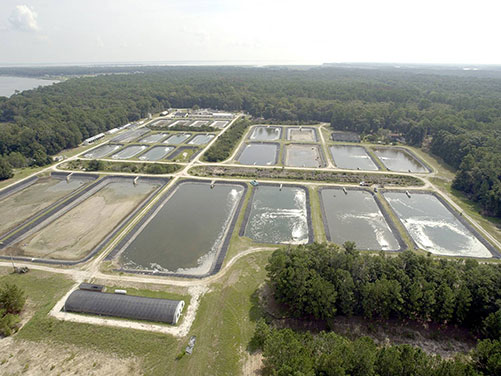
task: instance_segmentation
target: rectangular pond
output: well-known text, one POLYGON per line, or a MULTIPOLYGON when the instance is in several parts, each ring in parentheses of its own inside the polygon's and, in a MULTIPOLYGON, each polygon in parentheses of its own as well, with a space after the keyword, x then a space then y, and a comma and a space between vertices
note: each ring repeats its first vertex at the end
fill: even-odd
POLYGON ((415 158, 410 154, 404 150, 395 148, 375 148, 374 152, 379 159, 380 159, 387 169, 391 171, 404 172, 411 172, 424 173, 429 172, 427 168, 415 158))
POLYGON ((124 145, 116 144, 105 144, 89 151, 89 152, 85 153, 83 157, 88 158, 96 159, 105 157, 119 149, 124 145))
POLYGON ((213 127, 221 129, 225 127, 229 122, 227 121, 215 121, 211 123, 210 126, 213 127))
POLYGON ((166 119, 160 119, 155 121, 148 125, 150 126, 157 127, 161 127, 166 126, 173 121, 166 119))
POLYGON ((169 144, 175 145, 180 144, 184 142, 191 137, 191 134, 174 134, 166 140, 165 139, 164 143, 169 144))
POLYGON ((434 195, 425 193, 411 193, 409 198, 405 192, 384 192, 383 195, 397 215, 408 232, 418 247, 434 254, 452 256, 487 257, 492 257, 491 253, 469 229, 434 195))
POLYGON ((143 145, 129 145, 131 146, 127 146, 119 151, 112 155, 111 158, 116 159, 121 159, 119 160, 127 159, 131 158, 140 153, 146 149, 147 149, 147 146, 143 145))
POLYGON ((203 120, 196 120, 198 121, 194 121, 191 125, 190 123, 190 127, 198 127, 205 126, 209 124, 209 121, 203 120))
POLYGON ((279 140, 281 136, 281 127, 259 126, 253 128, 249 137, 250 140, 257 141, 272 141, 279 140))
POLYGON ((168 135, 167 133, 152 133, 139 140, 139 142, 144 143, 156 143, 160 142, 165 139, 168 135))
POLYGON ((138 159, 140 160, 151 161, 155 161, 163 159, 163 158, 173 150, 176 148, 173 146, 154 146, 141 155, 140 155, 138 159))
POLYGON ((198 135, 188 142, 188 144, 199 145, 207 144, 209 142, 216 136, 212 134, 208 134, 210 135, 198 135))
POLYGON ((72 177, 68 182, 64 178, 52 177, 43 177, 38 179, 35 183, 19 191, 0 199, 0 235, 17 226, 32 216, 81 188, 93 180, 85 178, 72 177))
POLYGON ((307 167, 311 168, 323 166, 323 160, 319 146, 316 145, 290 144, 285 146, 285 154, 284 163, 286 166, 297 167, 307 167))
POLYGON ((238 162, 247 165, 260 165, 264 166, 269 165, 275 165, 277 161, 279 149, 279 145, 272 143, 251 143, 247 144, 244 144, 239 156, 237 157, 238 162))
POLYGON ((346 241, 355 241, 357 249, 366 250, 398 250, 400 247, 395 235, 392 231, 375 200, 374 196, 369 191, 347 189, 345 194, 342 188, 322 188, 320 194, 324 225, 328 240, 338 244, 342 244, 346 241))
POLYGON ((157 208, 131 237, 124 247, 120 259, 121 264, 125 269, 148 270, 195 275, 203 275, 209 273, 212 269, 219 253, 222 249, 226 236, 232 236, 228 232, 229 227, 243 197, 244 189, 243 185, 228 183, 229 184, 216 183, 212 190, 208 182, 189 182, 179 183, 171 195, 157 208))
POLYGON ((378 167, 371 158, 367 152, 364 147, 360 146, 344 145, 334 145, 329 148, 335 164, 337 167, 345 169, 352 169, 373 171, 378 170, 378 167))
POLYGON ((292 141, 314 142, 318 141, 317 140, 316 132, 314 128, 298 127, 291 127, 287 128, 287 140, 292 141))
POLYGON ((186 120, 177 120, 173 122, 168 126, 169 128, 177 126, 186 126, 192 121, 186 120))
POLYGON ((284 243, 295 244, 304 244, 308 242, 309 238, 307 198, 307 194, 305 188, 286 186, 281 187, 268 185, 260 185, 254 188, 249 214, 245 227, 244 235, 259 243, 265 243, 280 244, 284 243))
POLYGON ((112 179, 105 180, 101 189, 94 193, 51 223, 45 227, 33 233, 29 233, 19 241, 6 249, 6 253, 18 256, 24 256, 48 259, 69 260, 78 260, 83 258, 87 255, 129 214, 161 184, 157 181, 140 179, 133 185, 133 178, 120 178, 116 180, 112 179))
POLYGON ((128 142, 140 137, 150 131, 150 129, 146 128, 141 128, 137 129, 134 129, 128 130, 125 132, 114 137, 111 141, 114 142, 128 142))

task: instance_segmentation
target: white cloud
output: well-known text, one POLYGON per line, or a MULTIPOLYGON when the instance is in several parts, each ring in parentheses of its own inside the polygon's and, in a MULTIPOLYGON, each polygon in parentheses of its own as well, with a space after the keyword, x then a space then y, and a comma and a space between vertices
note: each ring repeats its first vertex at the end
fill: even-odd
POLYGON ((13 11, 8 19, 10 28, 14 30, 26 32, 35 32, 39 30, 39 27, 37 23, 37 13, 27 5, 17 5, 13 11))

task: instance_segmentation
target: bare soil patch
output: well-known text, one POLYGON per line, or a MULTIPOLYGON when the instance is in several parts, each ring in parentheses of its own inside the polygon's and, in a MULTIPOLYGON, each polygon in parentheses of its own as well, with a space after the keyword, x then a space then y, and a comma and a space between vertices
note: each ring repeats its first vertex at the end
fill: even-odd
POLYGON ((6 251, 10 254, 37 257, 69 260, 82 258, 86 255, 124 218, 140 203, 153 188, 149 190, 137 190, 119 191, 124 183, 111 183, 40 231, 30 236, 6 251))
POLYGON ((116 356, 70 345, 62 345, 50 342, 35 343, 30 341, 18 340, 11 337, 0 340, 0 374, 5 375, 79 375, 142 375, 141 365, 138 359, 132 357, 123 359, 116 356))

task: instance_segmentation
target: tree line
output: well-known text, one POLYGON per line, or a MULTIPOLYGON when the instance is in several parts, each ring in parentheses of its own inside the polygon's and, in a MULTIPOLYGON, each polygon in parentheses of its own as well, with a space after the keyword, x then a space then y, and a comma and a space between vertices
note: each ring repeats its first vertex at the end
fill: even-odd
MULTIPOLYGON (((501 199, 499 159, 501 149, 501 75, 497 72, 476 75, 411 69, 355 69, 330 67, 300 68, 178 67, 146 67, 120 68, 104 67, 95 69, 98 75, 73 78, 57 84, 23 92, 8 98, 0 98, 0 169, 3 179, 10 174, 9 169, 29 165, 43 165, 50 162, 50 157, 63 149, 75 147, 85 138, 170 107, 194 107, 244 111, 256 117, 283 122, 307 123, 313 121, 330 122, 334 129, 354 131, 369 135, 385 129, 403 134, 410 145, 427 146, 431 139, 430 151, 459 171, 453 187, 464 192, 481 206, 485 214, 500 216, 501 199), (468 154, 474 159, 462 163, 468 154)), ((62 74, 92 74, 92 68, 33 68, 33 73, 54 75, 59 69, 62 74)), ((29 67, 9 72, 28 75, 29 67)))
POLYGON ((355 315, 367 318, 386 319, 392 318, 459 325, 469 328, 480 336, 498 339, 501 335, 501 264, 481 264, 471 259, 458 261, 421 256, 408 251, 391 256, 381 253, 376 256, 356 252, 353 243, 347 243, 344 250, 334 244, 315 244, 278 250, 273 253, 267 267, 268 277, 277 301, 286 305, 293 317, 311 317, 317 319, 330 319, 338 315, 355 315))
POLYGON ((468 356, 459 355, 451 359, 444 359, 437 355, 429 355, 419 348, 408 345, 391 345, 379 346, 371 339, 367 337, 362 337, 352 341, 332 332, 324 332, 314 335, 309 332, 302 333, 287 329, 276 329, 267 325, 264 321, 259 321, 251 344, 253 349, 261 349, 263 356, 263 375, 284 376, 296 375, 307 376, 421 376, 496 376, 501 374, 501 340, 481 340, 468 356))

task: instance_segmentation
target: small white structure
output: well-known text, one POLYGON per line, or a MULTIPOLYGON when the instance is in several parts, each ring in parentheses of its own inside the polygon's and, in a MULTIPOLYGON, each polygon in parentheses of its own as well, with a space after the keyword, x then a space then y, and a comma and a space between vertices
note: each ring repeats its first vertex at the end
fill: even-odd
POLYGON ((106 136, 105 135, 104 133, 100 133, 96 135, 88 138, 83 141, 83 144, 86 145, 90 144, 106 136))
MULTIPOLYGON (((168 115, 169 112, 168 111, 164 111, 160 113, 161 116, 165 116, 168 115)), ((150 116, 152 115, 150 114, 149 114, 150 116)))

